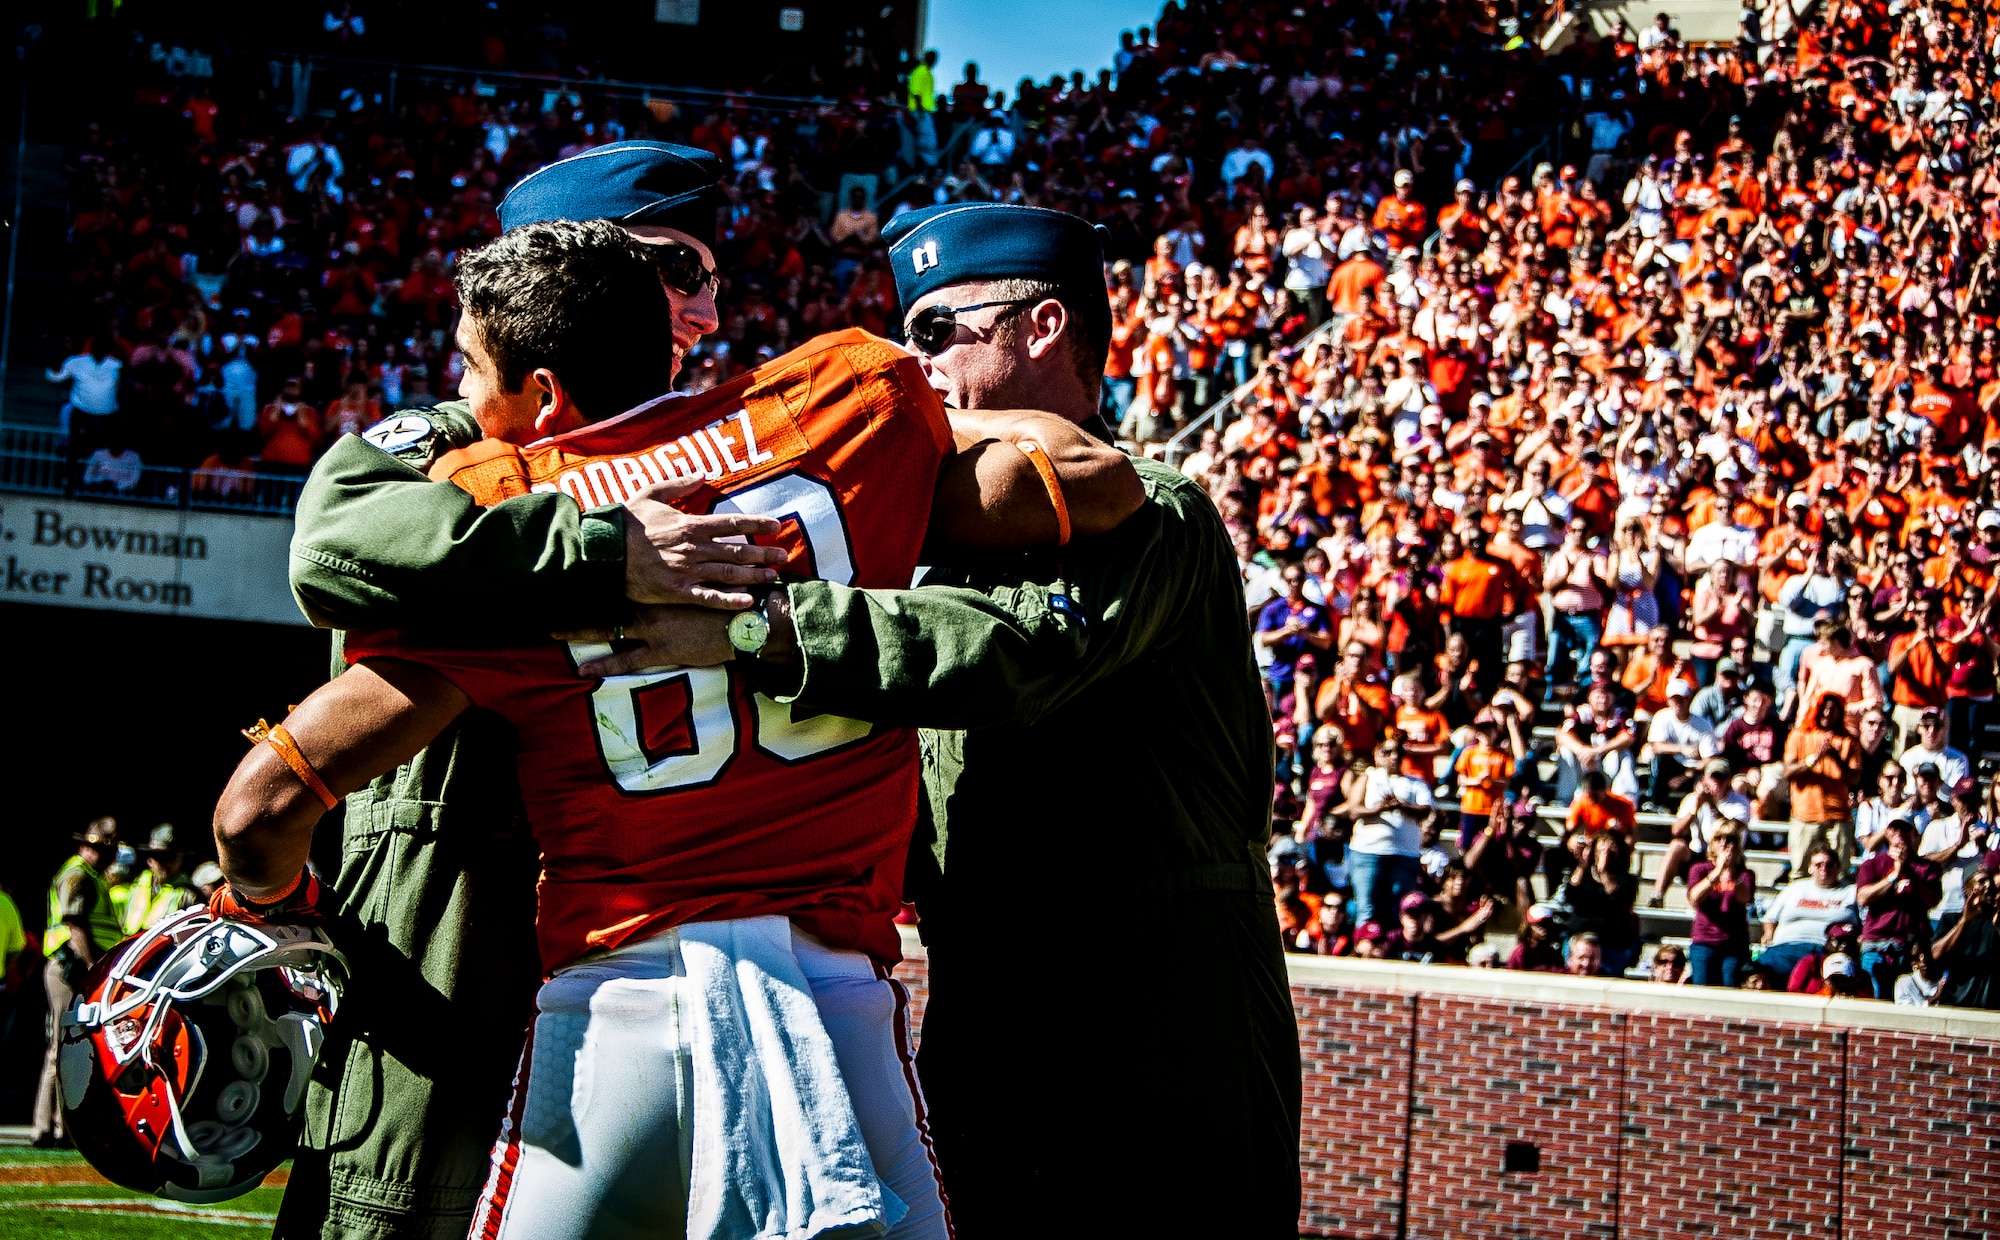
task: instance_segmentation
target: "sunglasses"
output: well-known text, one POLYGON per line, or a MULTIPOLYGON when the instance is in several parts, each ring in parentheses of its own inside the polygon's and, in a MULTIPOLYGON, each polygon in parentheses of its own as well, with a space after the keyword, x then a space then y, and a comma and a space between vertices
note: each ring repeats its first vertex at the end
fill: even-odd
POLYGON ((656 268, 663 282, 670 288, 688 297, 698 296, 704 289, 714 290, 719 287, 719 274, 712 268, 706 266, 697 252, 692 247, 682 244, 673 243, 648 247, 653 252, 656 268))
POLYGON ((991 301, 956 307, 932 306, 919 311, 911 318, 906 328, 906 335, 910 343, 927 356, 935 356, 950 347, 959 327, 957 316, 977 310, 996 307, 1018 307, 1032 304, 1041 299, 1012 299, 991 301))

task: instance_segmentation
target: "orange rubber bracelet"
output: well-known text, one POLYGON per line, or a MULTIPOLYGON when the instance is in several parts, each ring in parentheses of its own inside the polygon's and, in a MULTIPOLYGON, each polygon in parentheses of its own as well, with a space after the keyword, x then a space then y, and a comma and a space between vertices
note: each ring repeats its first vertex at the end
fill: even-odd
POLYGON ((1071 540, 1071 523, 1061 485, 1055 469, 1045 450, 1038 442, 1031 440, 1018 440, 1015 444, 1028 458, 1041 478, 1053 506, 1058 528, 1057 546, 1064 546, 1071 540))
MULTIPOLYGON (((264 897, 248 901, 252 904, 262 906, 274 905, 288 898, 297 891, 305 879, 306 871, 302 868, 281 890, 264 897)), ((245 899, 249 897, 238 897, 245 899)))
POLYGON ((335 809, 341 800, 330 791, 298 747, 294 739, 283 725, 271 725, 262 719, 252 728, 243 730, 243 734, 254 743, 268 743, 295 774, 317 797, 328 810, 335 809))

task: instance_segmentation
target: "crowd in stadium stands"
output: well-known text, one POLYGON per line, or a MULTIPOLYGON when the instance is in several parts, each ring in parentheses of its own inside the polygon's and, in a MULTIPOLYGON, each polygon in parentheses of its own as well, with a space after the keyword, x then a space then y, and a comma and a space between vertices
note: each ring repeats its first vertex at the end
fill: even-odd
POLYGON ((1993 1007, 2000 951, 1992 913, 1999 808, 1982 770, 1994 695, 2000 372, 2000 181, 1993 164, 1996 15, 1986 6, 1857 3, 1808 19, 1783 42, 1684 47, 1668 21, 1576 48, 1547 68, 1589 153, 1508 173, 1488 193, 1461 174, 1483 156, 1488 81, 1443 56, 1499 35, 1448 5, 1410 26, 1392 9, 1352 47, 1372 69, 1359 109, 1296 66, 1264 92, 1275 122, 1220 171, 1276 184, 1233 191, 1244 207, 1220 276, 1176 266, 1171 233, 1138 277, 1134 371, 1151 371, 1124 417, 1133 437, 1152 441, 1179 423, 1167 366, 1228 336, 1203 324, 1258 272, 1300 289, 1309 321, 1322 275, 1332 328, 1272 357, 1185 463, 1234 526, 1281 755, 1273 875, 1289 950, 1616 976, 1640 965, 1645 929, 1684 902, 1688 936, 1650 956, 1658 979, 1993 1007), (1560 806, 1558 842, 1538 839, 1543 805, 1560 806), (1505 959, 1483 937, 1506 930, 1515 942, 1505 959))
POLYGON ((697 388, 831 326, 898 330, 878 227, 892 212, 932 202, 992 198, 1071 210, 1104 222, 1115 320, 1104 410, 1123 438, 1205 483, 1235 536, 1280 756, 1272 869, 1288 950, 1587 973, 1981 1006, 2000 1006, 1992 747, 2000 513, 2000 173, 1993 165, 2000 14, 1937 0, 1858 0, 1802 16, 1749 4, 1736 43, 1694 48, 1664 18, 1540 54, 1541 14, 1508 0, 1332 0, 1302 10, 1268 0, 1175 0, 1119 49, 1113 72, 991 94, 972 68, 947 87, 928 56, 887 108, 864 96, 818 109, 760 113, 748 102, 695 115, 577 96, 410 92, 390 116, 366 96, 325 129, 287 119, 259 90, 161 92, 133 138, 96 131, 77 153, 76 281, 105 317, 64 369, 73 441, 195 454, 217 469, 302 472, 333 436, 455 389, 448 339, 452 255, 491 237, 504 188, 540 162, 619 136, 662 136, 716 149, 734 169, 723 226, 720 332, 691 359, 697 388))

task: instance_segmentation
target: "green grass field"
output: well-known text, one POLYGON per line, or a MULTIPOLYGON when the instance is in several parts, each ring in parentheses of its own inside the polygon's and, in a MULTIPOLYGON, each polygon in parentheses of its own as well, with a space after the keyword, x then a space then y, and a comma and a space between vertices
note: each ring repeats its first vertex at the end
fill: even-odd
POLYGON ((74 1153, 41 1152, 19 1147, 0 1147, 0 1240, 244 1240, 269 1234, 281 1194, 283 1168, 264 1186, 232 1201, 209 1207, 185 1206, 115 1187, 98 1176, 74 1153))

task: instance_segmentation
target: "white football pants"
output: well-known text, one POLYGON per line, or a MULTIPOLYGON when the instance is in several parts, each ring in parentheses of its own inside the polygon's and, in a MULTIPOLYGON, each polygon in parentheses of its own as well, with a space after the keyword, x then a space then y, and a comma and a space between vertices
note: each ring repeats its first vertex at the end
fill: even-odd
MULTIPOLYGON (((693 1038, 704 1024, 681 955, 680 931, 670 930, 556 973, 538 993, 537 1014, 471 1233, 473 1240, 676 1240, 689 1234, 693 1116, 696 1096, 693 1038)), ((910 1047, 907 991, 883 967, 858 951, 831 949, 792 929, 790 945, 827 1035, 875 1175, 908 1209, 886 1234, 896 1240, 948 1240, 948 1226, 910 1047)), ((696 1230, 708 1237, 747 1240, 763 1231, 751 1215, 702 1209, 702 1186, 694 1186, 696 1230)), ((697 934, 722 923, 680 928, 697 934)))

